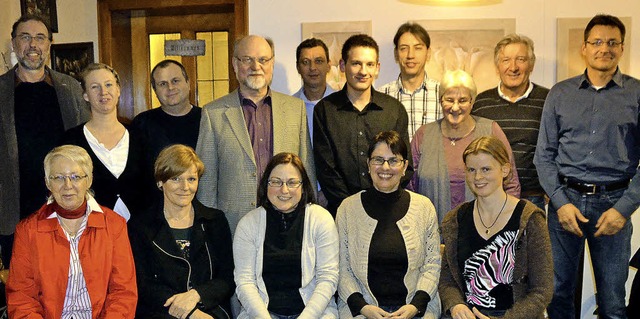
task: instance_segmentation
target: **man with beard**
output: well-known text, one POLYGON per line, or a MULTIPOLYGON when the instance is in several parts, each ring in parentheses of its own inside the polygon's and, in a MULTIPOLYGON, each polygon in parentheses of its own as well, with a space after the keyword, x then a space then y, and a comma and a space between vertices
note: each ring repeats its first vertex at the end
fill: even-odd
POLYGON ((88 106, 82 97, 82 90, 78 81, 71 77, 52 70, 46 66, 49 56, 52 34, 46 22, 38 16, 24 15, 12 25, 12 47, 20 63, 0 77, 0 133, 3 137, 0 141, 0 152, 3 156, 4 163, 0 166, 0 196, 2 203, 0 210, 0 242, 5 263, 9 261, 13 232, 18 221, 36 211, 45 201, 48 193, 44 181, 43 161, 46 154, 58 144, 60 138, 66 129, 76 126, 88 120, 89 116, 88 106))
POLYGON ((290 152, 300 155, 315 190, 316 181, 304 101, 271 90, 269 86, 272 80, 275 53, 272 41, 259 36, 249 35, 236 42, 234 46, 232 65, 239 83, 239 89, 204 106, 201 119, 199 136, 196 150, 206 167, 204 174, 199 183, 198 199, 204 204, 224 211, 233 232, 242 215, 257 207, 257 187, 267 164, 273 155, 282 152, 290 152))
MULTIPOLYGON (((388 95, 374 90, 372 85, 380 70, 379 55, 379 47, 373 38, 364 34, 358 34, 346 39, 341 51, 340 70, 345 72, 346 82, 343 89, 328 96, 316 104, 314 111, 314 151, 317 173, 322 190, 328 201, 328 210, 335 216, 338 207, 345 198, 362 190, 372 187, 370 176, 368 172, 368 150, 370 143, 379 132, 393 130, 399 133, 405 144, 409 146, 408 119, 406 110, 399 101, 388 95)), ((408 181, 413 173, 411 154, 407 158, 409 164, 403 181, 408 181)))

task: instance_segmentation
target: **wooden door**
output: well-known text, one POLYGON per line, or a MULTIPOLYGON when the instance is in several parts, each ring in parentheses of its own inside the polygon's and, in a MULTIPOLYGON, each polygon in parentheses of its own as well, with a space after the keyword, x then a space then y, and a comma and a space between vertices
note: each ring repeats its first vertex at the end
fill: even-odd
MULTIPOLYGON (((150 84, 150 72, 153 67, 150 62, 150 36, 171 34, 183 39, 196 39, 213 32, 226 34, 228 47, 226 60, 228 73, 226 90, 233 90, 238 86, 230 64, 234 40, 246 35, 246 0, 138 0, 134 1, 124 0, 98 0, 100 56, 100 61, 113 66, 120 73, 122 89, 119 111, 119 117, 130 120, 139 113, 151 108, 153 95, 150 84)), ((197 80, 208 78, 202 75, 208 68, 201 68, 198 76, 198 57, 182 57, 181 61, 185 67, 190 78, 191 92, 191 102, 196 105, 209 102, 205 100, 198 103, 199 82, 202 93, 204 85, 197 80)))

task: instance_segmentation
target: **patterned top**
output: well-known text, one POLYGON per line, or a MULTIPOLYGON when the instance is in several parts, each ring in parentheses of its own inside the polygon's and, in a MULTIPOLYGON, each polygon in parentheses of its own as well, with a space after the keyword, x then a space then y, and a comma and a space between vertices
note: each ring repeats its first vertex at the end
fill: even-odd
POLYGON ((425 77, 421 86, 413 92, 407 92, 404 90, 400 76, 396 80, 382 86, 377 90, 395 98, 403 104, 409 116, 409 124, 408 128, 410 140, 413 136, 420 126, 437 120, 443 118, 442 110, 438 99, 440 85, 438 81, 428 78, 425 72, 425 77))
POLYGON ((459 243, 464 240, 464 245, 458 245, 458 259, 463 268, 463 276, 465 284, 464 291, 466 301, 468 305, 479 307, 480 310, 484 309, 505 310, 511 308, 514 302, 512 286, 515 264, 515 258, 520 219, 525 203, 520 200, 507 224, 493 236, 486 240, 479 235, 474 224, 474 205, 469 205, 470 209, 464 210, 465 218, 461 218, 459 243))

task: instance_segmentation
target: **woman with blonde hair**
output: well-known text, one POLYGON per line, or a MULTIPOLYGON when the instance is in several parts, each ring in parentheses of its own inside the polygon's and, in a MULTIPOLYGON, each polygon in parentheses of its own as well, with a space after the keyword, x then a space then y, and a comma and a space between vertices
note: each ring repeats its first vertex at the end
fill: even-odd
POLYGON ((521 200, 507 193, 503 186, 511 177, 513 170, 508 152, 502 141, 492 136, 484 136, 472 141, 463 153, 462 158, 465 164, 465 177, 467 185, 475 196, 474 200, 464 203, 448 213, 442 223, 442 235, 445 246, 440 277, 439 290, 446 318, 460 319, 465 318, 543 318, 544 311, 551 300, 553 289, 553 269, 550 242, 544 212, 534 204, 526 200, 521 200))
POLYGON ((134 318, 137 296, 135 269, 125 220, 110 209, 99 205, 89 191, 93 178, 93 165, 90 157, 84 149, 74 145, 65 145, 54 148, 44 159, 45 182, 51 194, 47 201, 39 210, 20 222, 16 228, 14 245, 8 282, 6 288, 9 318, 25 318, 29 317, 50 318, 134 318))
POLYGON ((470 115, 477 93, 477 89, 472 77, 462 70, 448 71, 441 80, 439 96, 444 117, 437 121, 423 125, 416 133, 411 142, 411 147, 415 171, 409 188, 431 199, 436 208, 440 224, 445 213, 462 203, 473 198, 473 194, 465 184, 464 164, 461 156, 465 148, 477 137, 490 135, 495 136, 504 143, 509 155, 509 160, 514 171, 510 179, 504 184, 508 193, 519 198, 520 192, 520 186, 510 145, 503 131, 495 121, 470 115))

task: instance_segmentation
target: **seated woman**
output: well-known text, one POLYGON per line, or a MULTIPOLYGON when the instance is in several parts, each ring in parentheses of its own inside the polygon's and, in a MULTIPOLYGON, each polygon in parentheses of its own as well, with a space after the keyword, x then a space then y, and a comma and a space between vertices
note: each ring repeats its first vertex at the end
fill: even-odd
POLYGON ((115 70, 106 64, 98 63, 91 63, 81 73, 81 85, 84 91, 83 96, 90 106, 91 112, 91 118, 88 122, 68 130, 63 137, 63 144, 71 144, 81 146, 89 153, 95 166, 93 188, 95 192, 97 201, 113 210, 128 220, 131 214, 135 214, 148 206, 145 200, 149 197, 142 191, 151 187, 143 187, 144 183, 150 183, 151 177, 144 175, 143 158, 139 150, 143 149, 140 141, 130 134, 123 124, 118 121, 117 114, 117 107, 120 95, 120 82, 119 77, 115 70))
POLYGON ((258 188, 258 201, 259 207, 251 211, 240 220, 235 232, 233 246, 235 269, 236 294, 241 304, 239 319, 291 318, 322 319, 337 318, 337 307, 334 300, 338 279, 338 237, 335 224, 330 213, 320 206, 313 203, 314 199, 313 187, 300 158, 293 153, 279 153, 270 160, 258 188))
POLYGON ((541 318, 553 295, 553 271, 550 242, 544 212, 531 202, 519 199, 506 193, 503 186, 510 179, 513 171, 508 152, 502 141, 492 136, 485 136, 472 141, 465 150, 462 157, 465 164, 466 183, 476 196, 475 200, 464 203, 447 214, 442 224, 442 231, 445 247, 439 289, 446 315, 452 318, 541 318))
POLYGON ((159 155, 155 163, 155 177, 158 188, 162 191, 164 200, 156 204, 141 216, 133 216, 130 225, 131 240, 135 259, 140 294, 137 315, 143 318, 206 318, 225 319, 230 318, 229 301, 234 289, 233 276, 233 264, 231 246, 231 235, 227 219, 222 211, 206 207, 195 199, 199 179, 204 171, 204 165, 191 147, 179 144, 166 147, 159 155))
POLYGON ((477 137, 488 135, 496 136, 503 142, 507 149, 511 165, 514 169, 511 177, 505 185, 507 192, 513 196, 520 197, 520 186, 510 145, 504 133, 495 121, 470 115, 477 93, 476 86, 471 76, 462 70, 456 70, 445 73, 440 85, 439 97, 444 115, 443 119, 422 126, 416 132, 411 144, 415 170, 411 184, 408 188, 428 197, 434 203, 440 224, 444 214, 460 204, 473 198, 473 194, 465 184, 464 164, 461 156, 466 147, 477 137))
POLYGON ((65 145, 53 149, 44 159, 45 183, 52 195, 39 210, 20 222, 16 228, 14 246, 6 292, 10 318, 134 318, 137 299, 135 268, 125 220, 110 209, 99 205, 88 191, 93 181, 91 159, 85 150, 77 146, 65 145))
POLYGON ((424 196, 404 190, 399 183, 407 168, 407 146, 396 131, 379 132, 368 149, 368 166, 374 187, 346 198, 338 208, 336 220, 340 238, 340 259, 339 304, 340 318, 364 317, 369 318, 398 318, 407 319, 415 317, 439 318, 441 306, 437 291, 437 287, 440 270, 440 241, 435 210, 430 200, 424 196))

